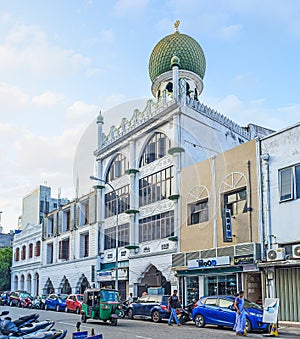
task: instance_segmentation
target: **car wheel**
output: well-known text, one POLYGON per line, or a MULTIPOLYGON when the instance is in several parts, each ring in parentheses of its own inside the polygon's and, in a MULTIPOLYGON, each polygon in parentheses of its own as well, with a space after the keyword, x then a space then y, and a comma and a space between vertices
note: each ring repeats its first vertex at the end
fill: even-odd
POLYGON ((81 319, 82 323, 86 323, 87 320, 86 315, 87 314, 83 313, 81 319))
POLYGON ((12 307, 13 307, 13 301, 10 301, 9 305, 12 307))
POLYGON ((251 332, 252 328, 252 325, 250 320, 248 319, 246 319, 246 323, 245 327, 247 332, 251 332))
POLYGON ((195 325, 200 328, 204 327, 205 323, 204 317, 200 314, 198 314, 197 316, 196 314, 195 321, 195 325))
POLYGON ((45 304, 44 309, 47 310, 49 309, 47 304, 45 304))
POLYGON ((56 311, 59 312, 60 310, 60 308, 58 304, 56 307, 56 311))
POLYGON ((20 307, 18 308, 22 307, 22 304, 19 300, 17 303, 17 307, 20 307))
POLYGON ((80 314, 80 309, 81 308, 77 307, 75 312, 77 313, 75 314, 80 314))
POLYGON ((133 311, 130 307, 127 312, 127 315, 129 319, 133 319, 133 311))
POLYGON ((161 319, 159 311, 155 310, 152 314, 151 317, 152 321, 156 323, 160 322, 161 319))

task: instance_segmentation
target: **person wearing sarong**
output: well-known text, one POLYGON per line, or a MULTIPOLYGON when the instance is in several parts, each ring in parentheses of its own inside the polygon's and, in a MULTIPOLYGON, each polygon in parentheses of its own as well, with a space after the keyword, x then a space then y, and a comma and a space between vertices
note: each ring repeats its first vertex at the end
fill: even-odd
POLYGON ((236 310, 236 319, 235 324, 233 329, 236 333, 237 336, 246 336, 246 334, 244 334, 244 331, 246 323, 246 312, 249 314, 245 306, 244 299, 244 291, 240 291, 234 302, 234 306, 236 310))

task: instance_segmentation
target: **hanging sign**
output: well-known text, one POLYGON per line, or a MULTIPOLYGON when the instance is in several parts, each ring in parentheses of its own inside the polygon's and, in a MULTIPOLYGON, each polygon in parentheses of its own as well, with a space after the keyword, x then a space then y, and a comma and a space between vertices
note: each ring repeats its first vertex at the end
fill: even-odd
POLYGON ((279 298, 265 298, 264 306, 263 311, 263 322, 272 324, 277 322, 277 319, 279 307, 279 298))

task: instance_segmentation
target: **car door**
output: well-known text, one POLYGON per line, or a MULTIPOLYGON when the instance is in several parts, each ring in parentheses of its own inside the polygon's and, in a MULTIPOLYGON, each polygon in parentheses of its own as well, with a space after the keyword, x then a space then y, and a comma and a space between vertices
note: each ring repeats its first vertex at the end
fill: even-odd
POLYGON ((74 300, 75 296, 74 295, 70 295, 68 299, 67 298, 68 304, 68 309, 72 311, 76 310, 74 308, 75 301, 74 303, 74 300))
POLYGON ((236 313, 233 309, 232 311, 233 300, 229 298, 221 297, 218 300, 218 316, 220 323, 221 321, 220 325, 226 326, 233 327, 235 322, 236 317, 236 313))
POLYGON ((134 314, 137 315, 145 315, 145 312, 146 304, 149 298, 148 294, 147 296, 141 297, 134 305, 134 314))
POLYGON ((51 295, 49 298, 50 305, 49 305, 50 307, 48 308, 54 309, 56 308, 57 300, 58 302, 58 297, 55 295, 51 295))
POLYGON ((157 296, 153 295, 149 295, 149 297, 143 308, 144 310, 144 315, 148 317, 152 316, 151 315, 151 312, 154 306, 159 306, 159 301, 157 296))
POLYGON ((205 310, 204 318, 206 323, 214 324, 218 325, 218 314, 217 307, 218 309, 217 302, 217 297, 207 297, 205 301, 204 300, 204 305, 203 307, 205 310))

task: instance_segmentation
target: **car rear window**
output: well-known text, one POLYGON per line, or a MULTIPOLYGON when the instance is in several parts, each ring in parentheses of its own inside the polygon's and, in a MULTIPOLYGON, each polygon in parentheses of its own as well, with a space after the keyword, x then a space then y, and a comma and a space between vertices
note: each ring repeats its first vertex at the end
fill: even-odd
POLYGON ((207 298, 204 302, 204 304, 209 305, 217 305, 217 298, 207 298))
POLYGON ((83 299, 83 295, 78 295, 77 297, 78 301, 81 301, 82 303, 83 299))
POLYGON ((232 305, 233 305, 233 301, 228 299, 223 298, 219 298, 219 307, 226 308, 227 308, 232 305))

